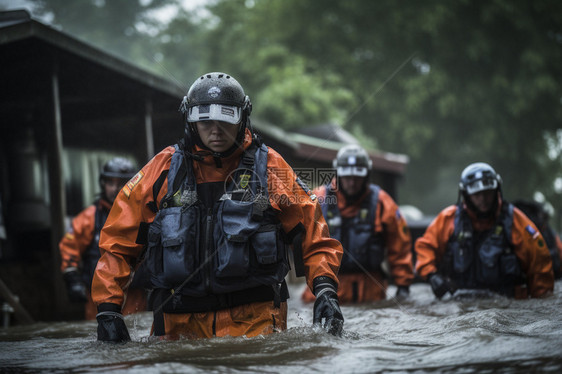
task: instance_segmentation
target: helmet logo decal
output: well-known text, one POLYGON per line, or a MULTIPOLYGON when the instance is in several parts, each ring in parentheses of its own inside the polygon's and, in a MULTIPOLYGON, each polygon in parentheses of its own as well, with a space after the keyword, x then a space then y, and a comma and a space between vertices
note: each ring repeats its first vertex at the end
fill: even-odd
POLYGON ((222 106, 221 109, 221 114, 228 116, 233 117, 235 116, 235 112, 233 108, 227 107, 222 106))
POLYGON ((221 91, 219 87, 213 86, 208 91, 208 93, 209 97, 213 98, 217 98, 220 95, 221 91))

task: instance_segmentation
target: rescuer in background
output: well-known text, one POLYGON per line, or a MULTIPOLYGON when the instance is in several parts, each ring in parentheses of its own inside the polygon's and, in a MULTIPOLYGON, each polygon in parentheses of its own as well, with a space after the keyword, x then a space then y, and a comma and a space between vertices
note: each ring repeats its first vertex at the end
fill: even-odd
MULTIPOLYGON (((69 300, 73 302, 85 302, 85 319, 90 320, 95 319, 97 312, 96 307, 92 300, 90 292, 94 271, 100 256, 99 239, 101 230, 104 225, 116 196, 129 179, 134 175, 135 171, 132 164, 128 159, 117 157, 110 160, 103 165, 99 178, 101 193, 94 203, 85 209, 72 220, 71 228, 60 241, 59 246, 62 261, 61 268, 66 286, 69 300)), ((123 313, 128 314, 146 310, 146 300, 145 291, 140 284, 139 277, 143 276, 141 271, 137 273, 137 278, 129 288, 127 295, 127 302, 124 308, 123 313)))
MULTIPOLYGON (((313 191, 321 203, 323 214, 328 224, 331 236, 341 242, 344 249, 344 253, 338 276, 339 282, 338 295, 341 303, 352 303, 385 300, 388 283, 387 277, 383 269, 383 260, 387 262, 390 274, 397 288, 395 296, 399 301, 409 297, 409 287, 414 279, 411 246, 411 238, 407 224, 393 199, 377 185, 368 182, 372 167, 372 162, 364 149, 357 145, 349 145, 340 149, 333 163, 337 176, 332 182, 313 191)), ((307 288, 302 296, 303 300, 309 302, 314 300, 314 296, 307 288)))
POLYGON ((454 294, 457 289, 481 289, 493 291, 513 298, 542 297, 553 291, 554 280, 550 253, 540 232, 528 217, 511 204, 503 201, 501 178, 489 164, 478 162, 467 166, 461 174, 459 186, 459 202, 442 210, 427 229, 424 235, 415 242, 416 258, 416 270, 422 279, 428 280, 436 297, 440 298, 447 293, 454 294))

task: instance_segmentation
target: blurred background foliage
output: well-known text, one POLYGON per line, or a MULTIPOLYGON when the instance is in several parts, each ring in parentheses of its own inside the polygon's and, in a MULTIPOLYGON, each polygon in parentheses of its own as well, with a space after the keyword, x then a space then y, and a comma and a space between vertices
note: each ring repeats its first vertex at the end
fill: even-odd
MULTIPOLYGON (((80 39, 170 79, 186 90, 198 75, 210 71, 226 71, 242 83, 254 104, 254 116, 286 129, 299 128, 325 123, 335 123, 356 134, 367 147, 408 155, 411 159, 398 196, 399 203, 415 205, 427 214, 434 214, 457 199, 457 184, 461 170, 471 162, 487 161, 502 175, 504 196, 509 200, 543 198, 558 209, 562 203, 562 15, 562 2, 558 0, 376 0, 201 0, 193 7, 193 0, 35 0, 26 2, 33 16, 80 39)), ((557 209, 556 224, 560 232, 560 216, 557 209)))

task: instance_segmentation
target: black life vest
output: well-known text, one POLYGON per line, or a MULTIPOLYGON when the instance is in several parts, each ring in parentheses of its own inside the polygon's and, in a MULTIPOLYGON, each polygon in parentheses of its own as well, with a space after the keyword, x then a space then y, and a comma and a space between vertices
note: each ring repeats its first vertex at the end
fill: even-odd
MULTIPOLYGON (((148 240, 146 261, 153 288, 173 293, 178 296, 164 306, 164 312, 198 312, 229 307, 254 301, 273 300, 283 284, 286 291, 284 279, 289 270, 288 251, 281 224, 269 202, 267 183, 267 146, 254 144, 242 154, 238 168, 231 174, 232 178, 225 182, 222 196, 209 207, 202 202, 194 174, 192 162, 176 144, 167 176, 168 191, 160 203, 155 219, 148 229, 148 240)), ((285 301, 289 294, 285 292, 280 301, 285 301)))
POLYGON ((521 266, 511 243, 511 238, 513 223, 513 204, 504 204, 495 225, 491 229, 484 232, 475 233, 470 219, 461 204, 458 205, 455 217, 453 234, 449 240, 440 271, 450 277, 456 284, 457 288, 476 289, 489 289, 508 296, 513 296, 514 286, 524 282, 521 266))
POLYGON ((91 285, 93 280, 93 277, 97 263, 100 257, 100 249, 99 244, 100 234, 108 216, 109 212, 101 203, 99 199, 94 202, 96 208, 95 213, 95 220, 93 234, 93 238, 89 246, 87 247, 82 256, 82 278, 88 289, 91 289, 91 285))
POLYGON ((326 196, 321 203, 322 211, 329 227, 331 237, 340 241, 344 250, 339 272, 342 273, 357 273, 365 270, 370 271, 380 271, 381 264, 384 258, 384 241, 382 233, 375 233, 374 223, 380 189, 377 185, 369 184, 370 191, 364 199, 358 214, 356 216, 348 218, 342 218, 337 204, 337 199, 330 185, 326 185, 326 196))

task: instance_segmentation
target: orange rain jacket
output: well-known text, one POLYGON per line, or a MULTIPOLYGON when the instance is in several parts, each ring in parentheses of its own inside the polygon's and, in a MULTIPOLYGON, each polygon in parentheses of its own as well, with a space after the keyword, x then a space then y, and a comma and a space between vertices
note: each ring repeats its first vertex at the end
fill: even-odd
MULTIPOLYGON (((97 204, 91 205, 78 214, 72 221, 71 229, 64 236, 59 243, 61 259, 61 272, 65 272, 73 268, 80 269, 83 254, 90 245, 94 239, 95 221, 96 209, 102 209, 109 212, 111 208, 111 204, 104 199, 100 199, 97 204)), ((124 315, 146 310, 146 299, 144 290, 140 289, 135 289, 129 293, 127 301, 123 309, 124 315)), ((96 306, 93 301, 89 290, 87 290, 87 295, 88 299, 85 305, 85 319, 92 320, 96 318, 97 311, 96 306)))
MULTIPOLYGON (((379 193, 379 201, 377 205, 374 224, 375 232, 382 232, 387 252, 386 257, 394 283, 398 286, 410 286, 414 278, 413 269, 411 236, 405 218, 401 216, 397 205, 388 193, 381 189, 379 193)), ((374 272, 375 273, 338 274, 339 283, 338 294, 340 303, 364 302, 382 300, 386 299, 386 291, 388 284, 385 274, 374 272), (354 287, 356 294, 354 298, 354 287)), ((364 200, 368 196, 369 190, 357 201, 352 204, 348 204, 342 192, 338 190, 336 194, 338 205, 342 218, 350 218, 356 216, 359 212, 364 200)), ((326 186, 321 186, 313 191, 321 201, 325 198, 327 191, 326 186)), ((305 289, 301 299, 307 302, 312 302, 315 298, 309 289, 305 289)), ((335 187, 336 182, 334 178, 331 185, 335 187)))
MULTIPOLYGON (((540 297, 553 290, 554 280, 550 255, 549 251, 541 234, 531 220, 515 207, 513 212, 512 243, 514 252, 520 262, 522 271, 527 274, 527 290, 516 287, 515 298, 525 298, 528 294, 532 297, 540 297), (534 235, 525 229, 529 225, 537 231, 534 235)), ((453 205, 444 209, 434 220, 427 229, 424 235, 416 240, 415 247, 417 257, 416 270, 422 279, 426 279, 429 274, 436 272, 439 264, 445 252, 448 242, 454 231, 454 222, 457 206, 453 205)), ((495 219, 478 220, 473 212, 464 205, 470 218, 474 231, 483 231, 491 229, 500 213, 502 204, 501 199, 495 219)))
MULTIPOLYGON (((139 257, 144 246, 135 243, 141 222, 151 223, 156 215, 146 205, 153 200, 153 186, 162 172, 169 169, 175 147, 169 146, 154 157, 119 193, 101 234, 100 245, 102 256, 97 266, 92 288, 93 297, 95 304, 110 303, 122 305, 126 286, 131 274, 130 263, 139 257)), ((286 233, 291 232, 300 222, 304 227, 302 250, 305 274, 308 286, 312 287, 313 278, 327 276, 337 281, 337 275, 343 251, 339 242, 329 237, 329 232, 318 202, 298 184, 296 175, 292 169, 277 152, 269 147, 268 158, 268 192, 271 205, 276 211, 286 233)), ((211 336, 240 335, 252 336, 269 333, 276 329, 286 329, 286 305, 281 305, 282 314, 271 302, 244 305, 214 312, 183 314, 164 314, 166 337, 188 336, 205 337, 211 336), (217 321, 217 328, 213 331, 213 321, 217 321)), ((204 161, 192 161, 197 183, 225 181, 228 175, 238 167, 242 151, 241 147, 230 156, 221 159, 223 168, 217 168, 211 155, 206 155, 204 161)), ((251 145, 252 137, 250 131, 246 130, 243 148, 247 149, 251 145)), ((167 192, 167 179, 158 193, 157 202, 161 200, 167 192)), ((196 147, 195 151, 200 152, 200 148, 196 147)))

